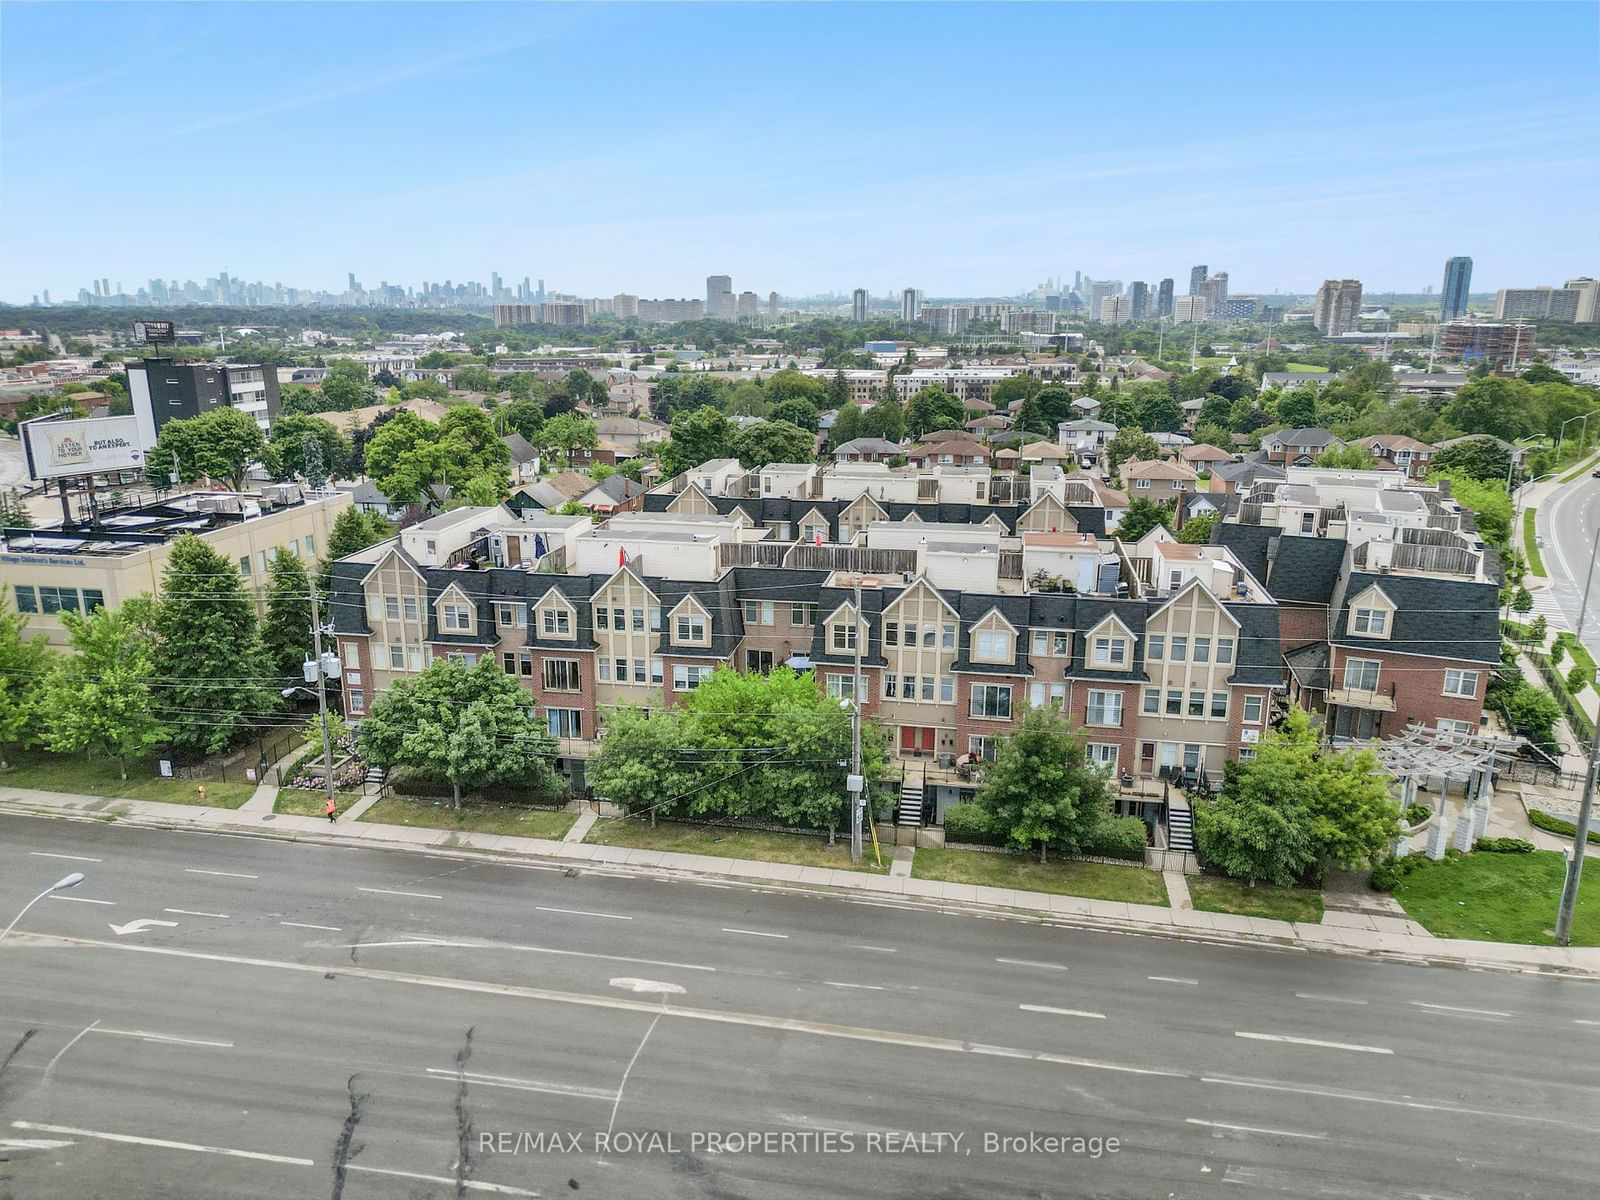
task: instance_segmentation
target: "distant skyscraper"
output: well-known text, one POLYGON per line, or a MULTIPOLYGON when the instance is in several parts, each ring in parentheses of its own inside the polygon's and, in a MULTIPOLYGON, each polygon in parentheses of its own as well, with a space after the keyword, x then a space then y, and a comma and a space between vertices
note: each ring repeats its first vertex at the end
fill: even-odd
POLYGON ((1470 257, 1458 256, 1446 260, 1439 315, 1441 321, 1450 321, 1467 314, 1469 293, 1473 262, 1470 257))
POLYGON ((736 315, 739 320, 755 321, 759 313, 759 298, 753 291, 747 290, 738 294, 736 305, 736 315))
POLYGON ((906 288, 902 293, 901 320, 906 323, 911 323, 920 319, 922 314, 923 300, 923 293, 920 289, 906 288))
POLYGON ((1101 323, 1112 325, 1118 325, 1131 319, 1131 297, 1114 294, 1106 295, 1100 299, 1096 313, 1101 323))
POLYGON ((1174 304, 1174 280, 1170 277, 1162 279, 1158 286, 1155 316, 1159 318, 1167 318, 1173 316, 1174 304))
POLYGON ((358 292, 360 289, 356 277, 353 272, 347 272, 347 287, 350 292, 358 292))
POLYGON ((770 318, 775 320, 779 314, 779 304, 780 306, 779 294, 775 291, 769 292, 768 303, 768 313, 770 318))
POLYGON ((502 281, 499 272, 491 272, 491 298, 498 301, 502 299, 502 281))
POLYGON ((1347 279, 1343 280, 1325 280, 1316 294, 1313 313, 1313 326, 1325 336, 1334 336, 1356 330, 1360 311, 1363 287, 1359 280, 1347 279))
POLYGON ((1135 281, 1130 284, 1128 294, 1130 304, 1129 308, 1128 319, 1135 321, 1144 320, 1148 314, 1149 302, 1149 287, 1144 281, 1135 281))
POLYGON ((736 315, 736 299, 731 287, 731 277, 724 275, 711 275, 706 278, 706 314, 708 318, 734 319, 736 315))
MULTIPOLYGON (((1590 277, 1580 277, 1565 281, 1563 289, 1580 293, 1573 320, 1578 323, 1594 323, 1600 319, 1600 281, 1590 277)), ((45 302, 49 302, 48 292, 44 292, 45 302)))
POLYGON ((1209 267, 1203 264, 1191 267, 1190 283, 1188 295, 1202 295, 1202 287, 1209 273, 1209 267))
POLYGON ((1228 298, 1228 276, 1226 272, 1221 272, 1210 276, 1201 282, 1199 294, 1206 298, 1208 306, 1208 311, 1215 311, 1222 300, 1228 298))
POLYGON ((868 292, 863 288, 855 288, 852 295, 852 320, 858 323, 864 322, 867 318, 868 292))

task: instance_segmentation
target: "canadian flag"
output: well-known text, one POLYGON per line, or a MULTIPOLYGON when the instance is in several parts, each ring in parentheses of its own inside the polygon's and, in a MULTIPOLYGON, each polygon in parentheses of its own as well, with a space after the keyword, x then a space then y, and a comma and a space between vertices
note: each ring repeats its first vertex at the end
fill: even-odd
POLYGON ((814 533, 814 545, 819 546, 820 547, 823 543, 823 534, 819 527, 814 533))
POLYGON ((625 548, 619 547, 619 567, 626 566, 627 562, 627 556, 625 548))

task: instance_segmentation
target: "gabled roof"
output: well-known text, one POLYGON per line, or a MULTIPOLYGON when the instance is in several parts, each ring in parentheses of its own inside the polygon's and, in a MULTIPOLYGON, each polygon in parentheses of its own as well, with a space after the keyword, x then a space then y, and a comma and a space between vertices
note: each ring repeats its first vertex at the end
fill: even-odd
POLYGON ((1206 462, 1231 461, 1234 456, 1231 452, 1207 443, 1200 443, 1181 448, 1178 456, 1187 462, 1194 462, 1201 461, 1206 462))
POLYGON ((1396 434, 1380 434, 1357 439, 1352 444, 1369 450, 1375 446, 1394 451, 1405 450, 1430 452, 1435 449, 1432 445, 1404 435, 1396 434))
POLYGON ((1306 427, 1295 429, 1279 430, 1263 436, 1263 441, 1273 440, 1281 444, 1302 447, 1326 447, 1340 440, 1328 430, 1315 427, 1306 427))
POLYGON ((835 455, 854 454, 877 454, 898 455, 903 453, 903 448, 896 443, 878 437, 859 437, 840 444, 835 451, 835 455))
POLYGON ((1129 460, 1120 465, 1121 476, 1125 479, 1141 479, 1187 481, 1196 481, 1199 475, 1191 468, 1179 462, 1155 460, 1144 461, 1138 460, 1129 460))

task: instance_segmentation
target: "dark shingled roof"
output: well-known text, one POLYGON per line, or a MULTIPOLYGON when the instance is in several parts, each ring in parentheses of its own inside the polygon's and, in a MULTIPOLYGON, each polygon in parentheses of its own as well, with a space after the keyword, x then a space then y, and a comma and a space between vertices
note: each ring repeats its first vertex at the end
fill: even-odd
POLYGON ((1325 604, 1331 601, 1347 547, 1345 539, 1327 538, 1282 534, 1268 550, 1269 566, 1267 577, 1262 580, 1271 595, 1278 601, 1325 604))
POLYGON ((1351 572, 1345 594, 1347 599, 1335 617, 1333 643, 1344 647, 1497 664, 1500 660, 1500 633, 1498 621, 1498 588, 1494 583, 1416 575, 1351 572), (1374 585, 1378 586, 1397 606, 1388 640, 1354 636, 1349 632, 1350 600, 1374 585))

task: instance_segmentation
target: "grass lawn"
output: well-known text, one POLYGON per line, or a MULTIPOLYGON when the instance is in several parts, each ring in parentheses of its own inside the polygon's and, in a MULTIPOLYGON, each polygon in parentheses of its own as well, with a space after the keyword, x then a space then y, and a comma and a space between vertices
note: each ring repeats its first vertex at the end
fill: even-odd
MULTIPOLYGON (((1564 873, 1564 858, 1554 851, 1540 851, 1530 854, 1479 853, 1420 864, 1402 879, 1393 894, 1409 915, 1438 937, 1553 945, 1553 929, 1564 873)), ((1600 947, 1600 892, 1592 885, 1580 891, 1574 919, 1572 945, 1600 947)), ((1588 863, 1586 876, 1600 874, 1588 863)))
MULTIPOLYGON (((195 805, 201 805, 197 781, 161 778, 147 762, 130 764, 128 781, 120 780, 118 764, 109 759, 90 759, 77 755, 58 755, 35 751, 16 752, 9 757, 10 769, 0 773, 0 790, 11 787, 96 795, 115 798, 195 805)), ((230 783, 209 781, 204 783, 206 794, 204 805, 209 807, 238 808, 253 794, 256 785, 244 782, 230 783)))
POLYGON ((1559 483, 1563 484, 1573 481, 1593 468, 1593 464, 1588 461, 1592 454, 1591 450, 1583 450, 1578 456, 1581 461, 1578 467, 1566 475, 1560 478, 1559 483))
POLYGON ((620 818, 598 820, 584 840, 589 843, 651 849, 808 866, 861 870, 886 876, 893 859, 893 847, 882 847, 882 869, 876 865, 870 841, 866 841, 862 864, 853 867, 850 861, 848 832, 844 833, 831 848, 822 837, 747 829, 662 822, 652 829, 647 821, 620 818))
POLYGON ((1321 922, 1323 907, 1320 891, 1311 889, 1281 887, 1258 883, 1253 889, 1243 882, 1221 876, 1204 875, 1186 877, 1194 909, 1201 911, 1217 912, 1288 921, 1314 923, 1321 922))
POLYGON ((1596 672, 1594 660, 1587 649, 1577 641, 1575 634, 1568 632, 1558 633, 1555 640, 1565 646, 1568 657, 1566 661, 1558 666, 1563 669, 1564 676, 1574 663, 1582 665, 1592 685, 1600 689, 1600 682, 1596 678, 1596 672))
POLYGON ((1285 370, 1290 372, 1309 373, 1315 373, 1327 371, 1329 369, 1323 365, 1289 362, 1285 364, 1285 370))
POLYGON ((1154 905, 1169 905, 1161 874, 1135 865, 1124 867, 1091 862, 1064 860, 1039 864, 1035 856, 936 848, 918 848, 911 873, 919 878, 1154 905))
MULTIPOLYGON (((281 814, 325 817, 326 792, 317 789, 280 788, 272 811, 281 814)), ((362 798, 362 793, 338 792, 336 796, 336 810, 340 815, 362 798)))
POLYGON ((576 814, 571 812, 469 803, 458 813, 453 810, 449 799, 435 800, 424 797, 392 795, 381 799, 359 817, 359 821, 455 831, 520 836, 556 840, 561 838, 576 820, 576 814))
POLYGON ((1530 570, 1536 577, 1545 578, 1546 574, 1542 561, 1542 557, 1537 543, 1536 522, 1537 506, 1531 506, 1524 510, 1522 546, 1530 570))

